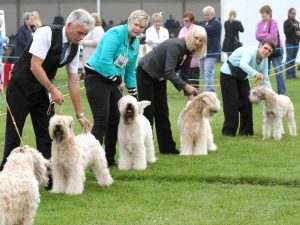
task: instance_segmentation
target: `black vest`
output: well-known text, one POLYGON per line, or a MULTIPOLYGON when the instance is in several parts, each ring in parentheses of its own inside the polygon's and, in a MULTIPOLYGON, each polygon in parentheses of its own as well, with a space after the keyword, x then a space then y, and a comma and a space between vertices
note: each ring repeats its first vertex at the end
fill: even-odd
MULTIPOLYGON (((71 44, 71 48, 70 53, 63 64, 60 64, 60 57, 62 49, 62 32, 63 26, 59 25, 51 25, 50 27, 52 31, 52 36, 51 45, 46 57, 42 64, 42 66, 46 73, 49 80, 52 80, 55 76, 58 68, 62 67, 72 61, 76 55, 78 50, 78 44, 71 44)), ((30 69, 31 65, 32 54, 29 52, 30 46, 31 48, 32 40, 27 46, 22 54, 18 60, 15 64, 12 71, 12 75, 11 79, 18 83, 21 89, 22 88, 26 95, 30 95, 38 93, 44 88, 34 76, 30 69)))

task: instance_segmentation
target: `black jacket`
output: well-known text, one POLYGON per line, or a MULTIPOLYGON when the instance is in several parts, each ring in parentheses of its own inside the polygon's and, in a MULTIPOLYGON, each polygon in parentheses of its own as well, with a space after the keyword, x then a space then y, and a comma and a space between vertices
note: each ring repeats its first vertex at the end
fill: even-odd
POLYGON ((293 26, 293 22, 298 24, 298 28, 299 26, 299 22, 296 20, 292 21, 289 19, 287 19, 284 23, 284 31, 286 38, 286 43, 292 45, 299 45, 299 41, 300 41, 299 37, 297 37, 296 32, 297 29, 293 26))
POLYGON ((182 90, 186 83, 184 80, 188 79, 190 70, 190 65, 192 56, 191 52, 187 49, 185 44, 185 40, 181 38, 173 38, 165 41, 160 44, 153 50, 147 54, 141 59, 139 61, 138 66, 142 67, 143 70, 147 72, 148 75, 157 80, 161 80, 165 79, 169 80, 175 86, 177 90, 182 90), (179 78, 178 73, 180 72, 181 76, 179 78))
POLYGON ((244 30, 243 26, 240 21, 235 21, 231 22, 228 20, 224 22, 225 33, 225 37, 223 42, 222 51, 225 52, 232 52, 234 51, 236 47, 235 45, 239 40, 239 32, 244 32, 244 30))

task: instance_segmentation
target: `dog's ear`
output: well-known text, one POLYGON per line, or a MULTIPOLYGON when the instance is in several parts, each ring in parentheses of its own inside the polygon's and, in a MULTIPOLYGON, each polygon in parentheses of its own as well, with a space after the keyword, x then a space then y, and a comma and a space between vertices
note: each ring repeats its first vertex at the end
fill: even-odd
POLYGON ((138 103, 138 110, 139 114, 143 114, 145 108, 151 104, 151 102, 146 100, 144 100, 139 102, 138 103))
POLYGON ((203 95, 202 101, 201 99, 202 103, 203 103, 207 105, 210 105, 211 103, 211 98, 210 100, 209 96, 205 95, 204 97, 203 95))

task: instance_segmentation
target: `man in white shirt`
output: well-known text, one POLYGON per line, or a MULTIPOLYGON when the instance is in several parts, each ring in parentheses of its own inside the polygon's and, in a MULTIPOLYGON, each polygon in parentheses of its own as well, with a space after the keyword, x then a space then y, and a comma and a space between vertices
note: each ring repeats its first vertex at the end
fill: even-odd
MULTIPOLYGON (((78 9, 71 12, 66 21, 66 26, 54 25, 42 27, 37 29, 32 41, 26 48, 14 66, 10 80, 6 92, 6 98, 9 105, 17 127, 21 135, 28 114, 30 114, 36 138, 36 145, 38 150, 42 153, 45 158, 51 158, 51 141, 48 131, 49 121, 54 112, 53 108, 49 99, 49 93, 53 102, 62 105, 64 102, 63 94, 50 82, 55 77, 57 69, 66 65, 68 76, 68 86, 73 105, 79 122, 83 129, 87 130, 90 124, 88 120, 84 117, 82 107, 80 95, 80 88, 77 78, 77 72, 79 61, 79 51, 78 44, 84 37, 94 26, 94 20, 86 10, 78 9), (62 61, 60 60, 64 43, 70 44, 62 61), (52 110, 48 113, 49 106, 52 110)), ((20 140, 9 112, 7 114, 5 144, 3 160, 1 166, 2 169, 11 151, 20 145, 20 140)))

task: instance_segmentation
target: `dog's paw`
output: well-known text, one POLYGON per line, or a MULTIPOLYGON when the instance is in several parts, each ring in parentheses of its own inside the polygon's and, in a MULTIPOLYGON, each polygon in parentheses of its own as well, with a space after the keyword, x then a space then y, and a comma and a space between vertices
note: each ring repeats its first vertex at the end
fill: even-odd
POLYGON ((217 146, 213 143, 209 148, 208 150, 211 151, 216 151, 217 150, 217 146))
POLYGON ((149 159, 146 161, 149 163, 154 163, 158 160, 156 159, 158 158, 154 157, 149 159))
POLYGON ((113 178, 111 176, 107 176, 106 178, 100 181, 100 185, 103 186, 109 186, 113 184, 113 178))

